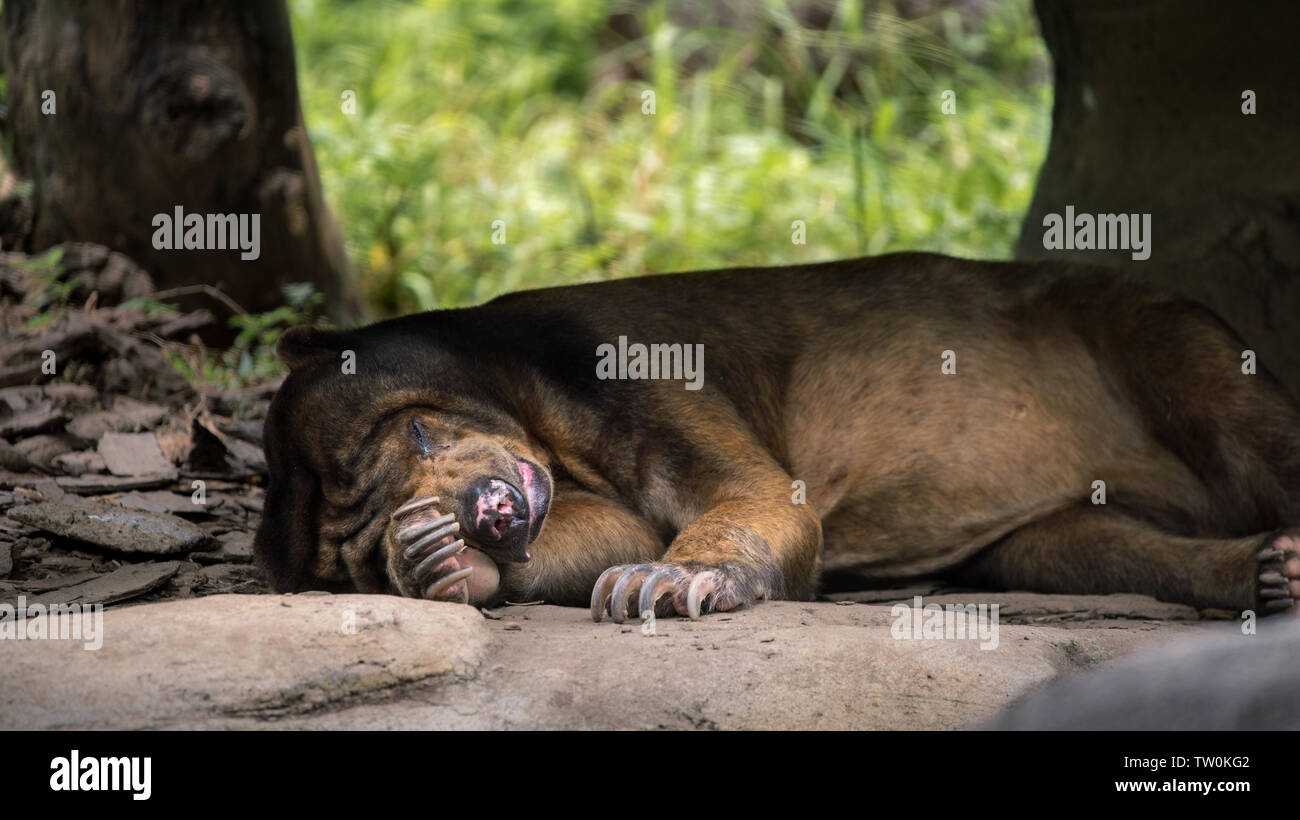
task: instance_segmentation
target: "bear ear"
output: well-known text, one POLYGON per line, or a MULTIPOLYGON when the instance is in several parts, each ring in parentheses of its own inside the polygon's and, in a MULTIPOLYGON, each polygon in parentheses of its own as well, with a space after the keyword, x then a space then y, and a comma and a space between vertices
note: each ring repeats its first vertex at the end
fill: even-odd
POLYGON ((298 326, 290 329, 281 335, 277 344, 277 356, 292 370, 299 370, 332 359, 337 359, 344 347, 341 332, 318 329, 306 326, 298 326))

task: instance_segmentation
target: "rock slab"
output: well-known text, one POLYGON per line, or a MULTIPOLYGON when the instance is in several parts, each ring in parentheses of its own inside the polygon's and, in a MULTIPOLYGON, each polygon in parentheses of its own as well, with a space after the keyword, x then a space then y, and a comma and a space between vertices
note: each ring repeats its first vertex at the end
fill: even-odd
POLYGON ((436 685, 472 676, 482 664, 490 637, 481 614, 468 606, 383 596, 348 595, 223 595, 104 611, 101 649, 88 650, 75 640, 0 640, 0 667, 6 670, 5 686, 0 688, 0 729, 161 728, 194 724, 217 717, 256 719, 304 713, 344 701, 361 702, 413 684, 436 685))
POLYGON ((57 501, 25 505, 10 509, 6 514, 11 518, 54 534, 122 552, 156 555, 169 555, 215 548, 218 544, 215 538, 196 525, 173 516, 126 508, 117 504, 98 500, 68 497, 57 501))
POLYGON ((513 605, 484 616, 471 607, 382 596, 299 596, 226 595, 124 608, 104 613, 104 648, 90 652, 64 641, 0 641, 0 668, 12 670, 0 695, 0 728, 585 729, 949 729, 980 725, 1021 696, 1057 678, 1104 666, 1126 654, 1204 630, 1204 623, 1102 620, 1093 624, 1000 625, 996 648, 981 649, 978 639, 898 639, 890 606, 767 601, 749 610, 690 620, 661 619, 650 636, 637 624, 592 623, 586 609, 513 605))

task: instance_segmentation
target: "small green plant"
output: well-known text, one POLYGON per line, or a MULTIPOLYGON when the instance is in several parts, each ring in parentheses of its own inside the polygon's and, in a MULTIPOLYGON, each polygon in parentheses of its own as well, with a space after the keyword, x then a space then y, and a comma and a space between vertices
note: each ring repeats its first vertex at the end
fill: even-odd
POLYGON ((47 323, 57 315, 66 310, 71 296, 77 286, 77 282, 62 280, 64 270, 62 266, 63 247, 57 247, 30 257, 13 265, 18 269, 30 271, 35 281, 29 288, 26 300, 31 307, 39 312, 27 319, 24 324, 28 327, 38 327, 47 323))
POLYGON ((283 332, 291 327, 304 324, 321 326, 325 323, 315 314, 324 297, 309 283, 293 283, 282 288, 284 304, 267 312, 232 316, 228 322, 238 334, 230 348, 219 352, 187 348, 170 350, 172 365, 188 380, 228 387, 237 387, 282 374, 285 370, 275 355, 275 346, 283 332))
POLYGON ((137 297, 121 303, 120 307, 128 309, 136 308, 141 309, 148 315, 173 314, 178 312, 178 308, 174 305, 162 302, 150 297, 137 297))

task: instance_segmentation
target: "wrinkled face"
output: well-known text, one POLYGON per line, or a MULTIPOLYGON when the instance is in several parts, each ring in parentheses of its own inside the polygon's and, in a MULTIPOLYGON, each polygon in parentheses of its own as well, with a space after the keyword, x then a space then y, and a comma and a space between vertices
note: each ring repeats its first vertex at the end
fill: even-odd
POLYGON ((524 444, 510 436, 494 435, 475 426, 470 420, 417 407, 387 422, 391 429, 381 433, 382 447, 393 450, 394 461, 410 465, 402 471, 408 477, 397 496, 403 501, 391 516, 388 539, 405 560, 390 564, 404 593, 421 597, 481 603, 496 591, 497 564, 530 561, 529 547, 541 531, 551 498, 551 478, 524 444), (465 551, 441 557, 440 551, 453 552, 458 541, 464 541, 465 551), (456 575, 466 568, 474 570, 461 580, 456 575), (421 570, 420 564, 431 557, 434 563, 421 570), (440 535, 455 524, 456 532, 440 535))
POLYGON ((312 344, 311 358, 296 365, 273 402, 264 433, 271 481, 256 542, 257 555, 278 589, 350 588, 365 592, 398 591, 407 596, 485 604, 497 591, 500 564, 527 562, 549 509, 553 489, 545 455, 499 401, 462 389, 451 394, 426 379, 408 377, 411 366, 365 369, 366 353, 358 352, 356 374, 342 373, 330 362, 335 351, 366 340, 316 333, 290 341, 312 344))

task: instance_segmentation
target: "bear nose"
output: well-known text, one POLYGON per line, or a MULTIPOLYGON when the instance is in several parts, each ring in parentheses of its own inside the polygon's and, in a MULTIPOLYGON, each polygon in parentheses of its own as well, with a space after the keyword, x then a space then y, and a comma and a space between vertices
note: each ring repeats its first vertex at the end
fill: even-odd
POLYGON ((527 501, 523 493, 511 483, 496 477, 485 477, 473 483, 466 493, 467 518, 472 537, 485 552, 501 560, 512 562, 528 561, 527 540, 529 525, 529 511, 527 501))

